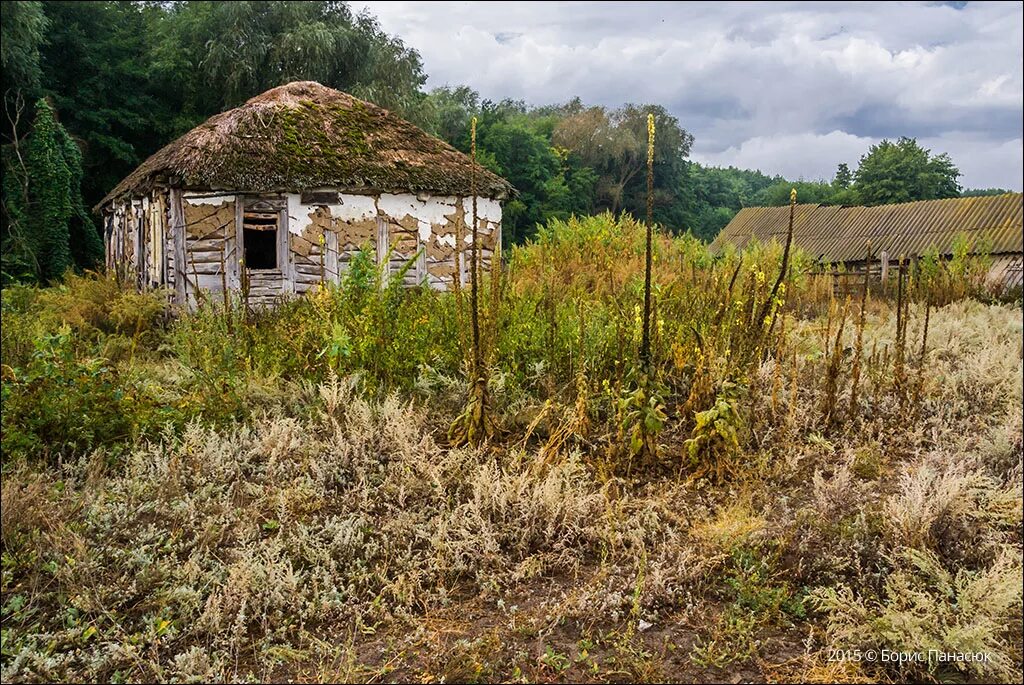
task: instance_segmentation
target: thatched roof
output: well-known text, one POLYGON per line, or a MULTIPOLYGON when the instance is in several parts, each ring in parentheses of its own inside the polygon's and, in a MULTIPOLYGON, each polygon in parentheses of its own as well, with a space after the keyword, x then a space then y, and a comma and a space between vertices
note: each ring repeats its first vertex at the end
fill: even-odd
MULTIPOLYGON (((239 107, 216 115, 152 155, 101 200, 98 209, 121 195, 145 193, 155 181, 183 188, 255 192, 297 192, 318 187, 329 187, 356 192, 410 192, 462 196, 470 196, 472 164, 468 156, 381 107, 314 82, 304 81, 281 85, 251 99, 239 107)), ((477 165, 476 184, 478 195, 499 199, 509 196, 510 183, 477 165)))
MULTIPOLYGON (((827 206, 812 204, 797 205, 794 217, 793 243, 814 257, 829 263, 864 260, 869 240, 872 252, 886 251, 891 257, 920 255, 933 248, 943 255, 953 254, 959 236, 965 236, 979 249, 992 253, 1020 253, 1024 248, 1022 226, 1024 211, 1021 192, 994 196, 968 197, 874 206, 827 206)), ((788 230, 789 206, 777 207, 755 207, 742 209, 711 243, 711 250, 718 253, 727 242, 742 247, 752 241, 764 244, 773 240, 784 241, 788 230)))

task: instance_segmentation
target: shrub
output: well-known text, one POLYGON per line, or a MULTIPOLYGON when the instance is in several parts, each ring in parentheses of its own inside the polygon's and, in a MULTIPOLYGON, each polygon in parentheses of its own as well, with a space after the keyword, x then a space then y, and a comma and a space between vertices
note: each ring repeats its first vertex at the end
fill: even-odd
POLYGON ((146 430, 144 415, 153 408, 132 381, 102 358, 80 359, 73 353, 70 328, 65 327, 59 333, 36 340, 36 349, 28 363, 22 368, 12 369, 3 379, 2 450, 5 459, 25 457, 56 461, 68 456, 86 453, 100 446, 129 441, 146 430))
POLYGON ((882 664, 880 669, 899 679, 948 678, 957 670, 971 677, 1012 682, 1019 677, 1019 657, 1008 638, 1008 626, 1021 612, 1021 565, 1019 552, 1007 549, 986 569, 979 571, 950 571, 932 552, 904 549, 892 561, 896 568, 886 578, 881 598, 874 599, 844 586, 815 590, 814 600, 827 614, 830 645, 841 650, 873 650, 880 658, 882 650, 925 655, 923 661, 882 664), (985 654, 985 660, 940 663, 934 659, 935 652, 985 654))

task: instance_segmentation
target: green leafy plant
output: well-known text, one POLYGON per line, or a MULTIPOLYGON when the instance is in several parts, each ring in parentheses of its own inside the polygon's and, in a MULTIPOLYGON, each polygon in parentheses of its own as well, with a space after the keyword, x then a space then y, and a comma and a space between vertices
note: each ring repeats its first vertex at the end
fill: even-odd
POLYGON ((738 467, 736 462, 740 449, 740 434, 745 424, 739 402, 745 393, 745 387, 725 380, 719 390, 712 407, 695 413, 695 425, 685 445, 693 478, 697 479, 707 477, 719 482, 735 474, 738 467))

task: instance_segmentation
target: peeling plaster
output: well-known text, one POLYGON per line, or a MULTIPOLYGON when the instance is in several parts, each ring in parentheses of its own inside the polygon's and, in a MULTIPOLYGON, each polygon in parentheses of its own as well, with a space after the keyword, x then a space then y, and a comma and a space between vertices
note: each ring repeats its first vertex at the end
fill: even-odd
POLYGON ((186 195, 182 197, 187 203, 194 206, 203 205, 218 205, 226 203, 230 203, 235 201, 235 195, 211 196, 203 197, 186 195))
MULTIPOLYGON (((502 214, 500 202, 492 199, 479 197, 477 204, 477 211, 478 219, 496 223, 500 222, 502 214)), ((471 212, 471 206, 467 211, 468 216, 471 212)))
POLYGON ((288 227, 289 232, 301 236, 313 220, 310 214, 316 211, 316 206, 310 205, 303 205, 301 202, 301 195, 293 193, 288 193, 287 198, 288 227))
POLYGON ((347 221, 362 221, 376 218, 378 214, 376 200, 373 196, 359 195, 342 195, 342 205, 329 205, 331 216, 337 219, 347 221))

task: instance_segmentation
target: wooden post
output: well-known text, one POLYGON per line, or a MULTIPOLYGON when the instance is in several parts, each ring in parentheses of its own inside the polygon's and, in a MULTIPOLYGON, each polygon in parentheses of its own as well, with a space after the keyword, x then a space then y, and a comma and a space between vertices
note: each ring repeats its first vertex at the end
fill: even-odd
POLYGON ((326 237, 324 233, 321 233, 319 237, 320 261, 320 284, 321 288, 324 286, 326 278, 326 237))
POLYGON ((236 290, 241 288, 242 273, 242 262, 244 258, 244 230, 243 226, 244 220, 244 196, 236 195, 234 199, 235 212, 234 227, 234 253, 228 255, 229 266, 229 284, 232 289, 236 290))
POLYGON ((295 284, 293 262, 291 258, 290 247, 289 218, 287 197, 285 197, 284 207, 279 211, 278 234, 278 263, 282 276, 282 292, 290 293, 295 291, 295 284))
POLYGON ((390 277, 389 258, 389 228, 387 223, 383 218, 377 217, 377 264, 381 274, 381 285, 386 285, 390 277))
POLYGON ((222 294, 224 313, 226 317, 229 309, 229 294, 227 270, 226 247, 226 238, 220 242, 220 252, 219 250, 222 294))
POLYGON ((882 293, 885 294, 887 286, 887 282, 889 267, 889 256, 887 251, 883 250, 880 254, 881 273, 880 276, 882 293))
MULTIPOLYGON (((334 283, 338 283, 340 279, 339 252, 339 240, 338 233, 334 230, 330 230, 326 234, 325 248, 326 254, 326 268, 330 276, 330 280, 334 283)), ((332 220, 332 229, 334 228, 334 220, 332 220)))
POLYGON ((170 212, 170 222, 174 251, 175 268, 174 289, 175 293, 174 300, 176 304, 187 304, 187 279, 185 249, 185 226, 181 190, 177 188, 171 188, 169 192, 170 212))

